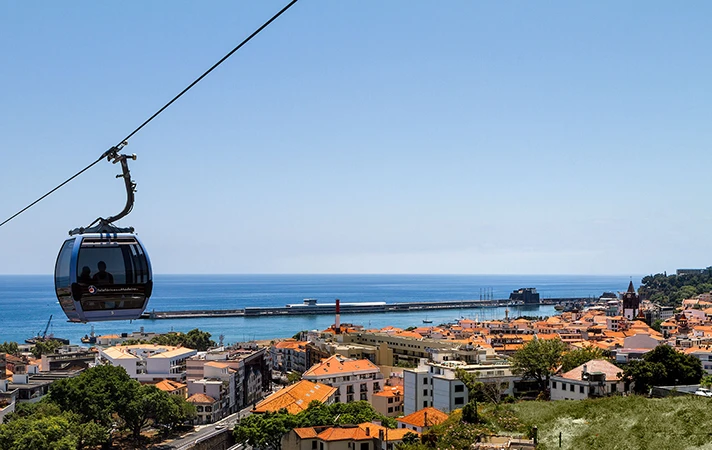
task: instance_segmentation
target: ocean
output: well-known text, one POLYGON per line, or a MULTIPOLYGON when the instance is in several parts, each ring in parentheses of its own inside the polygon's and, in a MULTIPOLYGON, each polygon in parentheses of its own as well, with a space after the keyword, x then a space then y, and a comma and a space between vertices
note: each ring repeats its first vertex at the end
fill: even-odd
MULTIPOLYGON (((378 301, 394 302, 460 300, 477 300, 488 294, 497 299, 507 298, 512 291, 524 287, 536 287, 542 298, 573 297, 598 297, 604 292, 625 291, 630 280, 629 276, 534 275, 155 275, 153 295, 146 310, 234 309, 252 306, 283 306, 289 303, 301 303, 303 298, 316 298, 323 302, 332 302, 336 297, 345 302, 378 301)), ((78 344, 81 337, 90 333, 93 325, 97 335, 137 331, 142 327, 148 332, 188 331, 195 328, 210 332, 216 342, 222 334, 226 343, 289 337, 302 330, 327 328, 335 321, 332 315, 275 317, 249 317, 120 321, 79 324, 67 322, 55 296, 52 275, 0 275, 0 340, 21 342, 43 331, 49 318, 53 316, 49 332, 78 344)), ((390 325, 400 327, 419 326, 426 317, 424 312, 400 312, 394 313, 342 314, 342 323, 354 323, 378 329, 390 325)), ((505 317, 505 307, 496 308, 457 309, 427 311, 427 318, 437 325, 464 317, 483 320, 499 319, 505 317)), ((512 307, 510 315, 546 316, 556 314, 552 306, 512 307)))

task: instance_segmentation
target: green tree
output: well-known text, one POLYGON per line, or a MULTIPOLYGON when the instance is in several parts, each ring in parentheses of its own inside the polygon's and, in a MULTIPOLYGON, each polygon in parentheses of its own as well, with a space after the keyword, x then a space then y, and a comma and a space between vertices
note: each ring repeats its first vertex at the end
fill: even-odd
POLYGON ((142 428, 149 424, 152 421, 158 425, 170 426, 175 420, 174 418, 179 414, 179 406, 171 399, 169 395, 152 385, 142 385, 132 392, 130 400, 117 410, 117 413, 132 433, 135 440, 139 439, 142 428))
POLYGON ((289 384, 293 384, 301 380, 302 375, 300 372, 292 371, 294 372, 289 372, 287 375, 287 380, 289 384))
POLYGON ((88 369, 78 376, 73 378, 58 380, 50 386, 48 399, 59 406, 62 410, 74 412, 80 416, 83 422, 93 421, 107 428, 111 426, 113 422, 112 414, 121 412, 131 400, 133 400, 140 385, 136 380, 131 379, 122 367, 104 365, 88 369))
POLYGON ((205 351, 209 348, 216 346, 216 343, 210 339, 212 335, 208 332, 204 332, 196 328, 188 332, 185 336, 185 340, 183 345, 188 348, 195 349, 199 351, 205 351))
POLYGON ((242 419, 233 432, 237 442, 243 443, 256 448, 275 450, 281 450, 281 439, 284 434, 298 426, 297 417, 283 410, 275 413, 254 414, 242 419))
POLYGON ((17 356, 20 354, 18 344, 15 342, 7 342, 7 341, 2 344, 0 344, 0 353, 5 353, 17 356))
POLYGON ((395 428, 396 424, 395 420, 384 416, 375 411, 369 403, 364 401, 326 405, 316 401, 312 401, 305 410, 295 415, 290 414, 284 409, 277 412, 251 415, 242 420, 234 431, 235 438, 238 442, 247 444, 254 447, 265 448, 272 450, 279 450, 281 445, 281 437, 288 431, 296 427, 329 426, 355 424, 380 420, 383 425, 389 428, 395 428))
POLYGON ((39 358, 43 355, 50 354, 54 354, 56 350, 60 348, 63 344, 60 341, 52 339, 43 341, 39 341, 31 348, 31 352, 35 358, 39 358))
POLYGON ((567 347, 560 339, 534 339, 525 345, 511 357, 510 361, 513 372, 519 374, 525 379, 535 380, 539 384, 539 388, 542 392, 546 391, 550 377, 561 363, 562 356, 567 347))
POLYGON ((175 404, 176 408, 171 411, 171 415, 167 417, 160 417, 159 422, 170 429, 175 429, 185 423, 194 419, 197 415, 195 405, 189 402, 181 395, 170 395, 170 400, 175 404))
POLYGON ((642 360, 633 361, 627 365, 623 372, 623 379, 628 382, 633 382, 634 391, 638 393, 646 393, 652 385, 659 385, 696 384, 700 382, 703 374, 702 364, 698 358, 678 351, 672 347, 662 344, 644 355, 642 360))
POLYGON ((187 333, 171 332, 152 338, 150 342, 158 345, 181 346, 198 350, 199 351, 205 351, 209 348, 216 346, 216 343, 210 339, 211 335, 209 332, 204 332, 196 328, 187 333))
POLYGON ((601 359, 605 356, 603 350, 597 347, 587 346, 582 348, 573 350, 566 353, 562 356, 561 368, 562 372, 567 372, 589 361, 596 359, 601 359))
POLYGON ((7 416, 5 424, 0 425, 0 449, 5 450, 35 449, 72 450, 96 446, 106 442, 108 434, 105 428, 95 422, 82 423, 80 416, 74 413, 61 411, 57 405, 47 402, 42 402, 31 406, 19 406, 27 404, 19 404, 16 412, 7 416))
POLYGON ((661 332, 661 325, 663 321, 662 319, 656 319, 651 326, 651 328, 658 332, 661 332))

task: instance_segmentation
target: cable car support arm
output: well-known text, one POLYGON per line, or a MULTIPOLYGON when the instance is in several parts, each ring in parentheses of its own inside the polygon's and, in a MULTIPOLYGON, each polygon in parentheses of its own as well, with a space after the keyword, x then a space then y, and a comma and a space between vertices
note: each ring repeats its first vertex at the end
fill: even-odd
POLYGON ((89 233, 133 233, 135 228, 131 227, 122 228, 114 226, 112 223, 128 215, 134 207, 134 196, 136 184, 131 178, 128 162, 129 159, 136 160, 136 154, 127 155, 119 153, 122 148, 113 147, 106 152, 101 156, 107 158, 107 161, 114 163, 112 164, 121 163, 122 173, 116 176, 116 178, 123 178, 127 196, 126 203, 122 211, 115 215, 105 218, 99 217, 86 228, 82 227, 69 231, 70 235, 89 233))

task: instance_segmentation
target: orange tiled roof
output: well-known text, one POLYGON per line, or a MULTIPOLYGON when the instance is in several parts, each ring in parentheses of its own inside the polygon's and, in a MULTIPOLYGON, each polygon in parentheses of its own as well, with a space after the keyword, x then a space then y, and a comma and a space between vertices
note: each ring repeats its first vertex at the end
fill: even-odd
POLYGON ((373 394, 373 396, 384 397, 390 397, 403 396, 403 387, 401 386, 386 386, 383 391, 373 394))
POLYGON ((207 403, 212 404, 216 402, 214 398, 203 393, 197 393, 190 396, 187 400, 188 402, 195 403, 207 403))
POLYGON ((365 433, 367 432, 358 427, 350 428, 340 428, 336 427, 334 428, 328 428, 317 435, 318 439, 325 441, 355 440, 370 440, 375 436, 370 436, 365 433))
POLYGON ((385 434, 386 427, 369 422, 365 422, 357 425, 359 428, 367 432, 372 437, 378 437, 379 431, 383 431, 385 434))
POLYGON ((558 333, 538 333, 537 336, 538 339, 549 340, 561 339, 558 333))
POLYGON ((294 428, 294 432, 296 433, 299 438, 303 439, 316 438, 318 434, 317 434, 315 429, 312 427, 306 427, 304 428, 294 428))
POLYGON ((426 426, 425 422, 427 414, 427 427, 432 426, 440 423, 447 419, 448 415, 432 407, 427 407, 413 413, 404 417, 398 418, 395 420, 421 428, 426 426))
POLYGON ((398 332, 396 335, 400 337, 404 337, 409 338, 421 340, 424 337, 420 334, 414 331, 404 331, 402 332, 398 332))
POLYGON ((298 341, 292 340, 286 340, 278 342, 275 346, 275 348, 280 349, 291 349, 298 350, 304 346, 305 342, 298 341))
POLYGON ((159 389, 165 392, 171 392, 176 390, 185 388, 186 384, 181 383, 171 380, 165 379, 155 384, 155 386, 159 389))
POLYGON ((420 437, 420 433, 416 432, 416 431, 405 428, 401 428, 397 429, 388 429, 387 434, 386 432, 383 440, 389 442, 398 441, 402 441, 405 435, 409 433, 413 433, 420 437))
POLYGON ((316 383, 306 380, 302 380, 292 385, 284 388, 272 394, 257 404, 253 412, 257 413, 274 412, 284 408, 291 414, 296 414, 306 409, 311 401, 316 400, 324 404, 334 393, 337 389, 320 383, 316 383))
POLYGON ((564 378, 575 380, 580 380, 583 372, 583 366, 586 365, 588 373, 599 372, 603 372, 606 376, 606 381, 610 381, 614 380, 617 381, 622 378, 618 375, 623 371, 620 368, 605 360, 595 359, 597 360, 592 360, 561 375, 564 378))
POLYGON ((339 375, 339 374, 366 371, 379 371, 378 367, 368 360, 364 359, 358 360, 346 359, 338 355, 334 355, 324 360, 319 364, 313 366, 303 374, 303 377, 314 376, 339 375))

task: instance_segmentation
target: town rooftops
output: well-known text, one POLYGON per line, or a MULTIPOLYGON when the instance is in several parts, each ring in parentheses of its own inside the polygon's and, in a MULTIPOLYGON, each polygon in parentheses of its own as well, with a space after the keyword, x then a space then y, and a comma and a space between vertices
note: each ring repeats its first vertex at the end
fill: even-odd
POLYGON ((306 427, 302 428, 295 428, 293 429, 299 438, 304 439, 309 439, 316 438, 318 434, 315 429, 314 427, 306 427))
POLYGON ((316 377, 331 376, 351 373, 379 371, 378 367, 368 360, 364 359, 356 360, 344 358, 338 355, 334 355, 313 366, 303 374, 303 378, 310 377, 316 377))
POLYGON ((373 394, 374 397, 394 397, 403 396, 403 386, 385 386, 383 391, 373 394))
POLYGON ((275 346, 275 348, 280 349, 291 349, 295 350, 304 349, 306 342, 293 340, 285 340, 278 342, 275 346))
POLYGON ((622 369, 605 360, 595 359, 579 366, 561 375, 562 378, 573 380, 581 380, 584 367, 585 365, 588 373, 604 373, 606 376, 606 381, 620 381, 622 369))
POLYGON ((142 353, 147 358, 152 359, 171 358, 184 355, 197 353, 195 350, 183 347, 168 346, 149 344, 136 344, 138 345, 118 346, 111 347, 101 351, 104 355, 112 359, 141 359, 136 353, 142 353))
POLYGON ((335 427, 333 428, 328 428, 318 434, 317 438, 324 441, 358 440, 369 440, 379 436, 370 435, 364 430, 358 427, 353 427, 345 428, 335 427))
POLYGON ((436 425, 444 421, 448 418, 448 415, 432 407, 427 407, 406 416, 396 419, 398 422, 422 428, 436 425))
POLYGON ((203 393, 197 393, 190 396, 187 400, 187 401, 193 403, 208 404, 212 404, 216 402, 216 400, 212 397, 203 393))
POLYGON ((324 403, 335 393, 336 389, 320 383, 316 383, 306 380, 302 380, 272 394, 257 404, 253 412, 257 413, 274 412, 284 408, 291 414, 295 414, 306 409, 311 401, 315 400, 324 403))
POLYGON ((166 379, 156 383, 155 387, 165 392, 172 392, 176 390, 182 389, 186 387, 186 384, 180 383, 176 381, 166 379))

